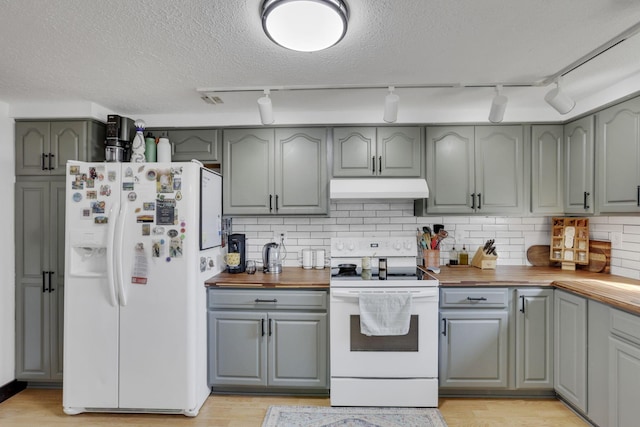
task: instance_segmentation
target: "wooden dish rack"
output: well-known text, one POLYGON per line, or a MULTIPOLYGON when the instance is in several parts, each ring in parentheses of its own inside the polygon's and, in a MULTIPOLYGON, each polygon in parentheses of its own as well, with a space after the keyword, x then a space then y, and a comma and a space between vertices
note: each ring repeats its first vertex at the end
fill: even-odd
POLYGON ((589 218, 567 217, 552 217, 552 231, 550 257, 551 261, 561 262, 562 269, 567 270, 575 270, 576 264, 585 265, 589 264, 589 218))

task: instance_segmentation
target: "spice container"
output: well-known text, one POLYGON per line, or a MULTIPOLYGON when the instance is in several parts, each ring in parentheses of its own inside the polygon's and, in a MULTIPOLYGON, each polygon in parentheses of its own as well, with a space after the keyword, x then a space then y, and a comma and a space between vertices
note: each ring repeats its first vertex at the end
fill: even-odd
POLYGON ((466 250, 466 248, 464 244, 463 247, 458 256, 460 266, 461 265, 468 265, 469 261, 468 253, 466 250))

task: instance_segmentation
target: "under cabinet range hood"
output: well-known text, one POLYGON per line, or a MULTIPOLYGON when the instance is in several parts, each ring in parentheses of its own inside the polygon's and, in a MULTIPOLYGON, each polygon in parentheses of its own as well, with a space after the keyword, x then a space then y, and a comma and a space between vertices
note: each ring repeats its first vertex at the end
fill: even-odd
POLYGON ((429 194, 427 183, 425 179, 417 178, 406 179, 404 178, 364 178, 360 179, 332 179, 330 182, 330 199, 421 199, 428 198, 429 194))

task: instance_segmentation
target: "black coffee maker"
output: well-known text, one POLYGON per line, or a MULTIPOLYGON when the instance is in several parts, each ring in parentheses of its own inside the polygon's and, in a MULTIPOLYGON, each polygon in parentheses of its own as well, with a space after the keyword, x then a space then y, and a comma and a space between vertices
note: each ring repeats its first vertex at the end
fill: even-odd
POLYGON ((240 264, 237 266, 227 266, 227 271, 230 273, 245 273, 246 257, 246 238, 245 234, 230 234, 228 237, 228 253, 240 253, 240 264))

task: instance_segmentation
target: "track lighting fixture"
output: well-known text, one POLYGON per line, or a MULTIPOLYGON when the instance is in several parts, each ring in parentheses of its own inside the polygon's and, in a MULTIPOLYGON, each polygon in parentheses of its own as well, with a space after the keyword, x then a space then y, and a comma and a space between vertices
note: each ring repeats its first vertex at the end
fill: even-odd
POLYGON ((340 41, 346 33, 349 15, 345 2, 341 0, 264 0, 261 13, 263 30, 269 38, 277 44, 288 49, 305 52, 312 52, 322 50, 331 47, 340 41))
POLYGON ((492 101, 489 116, 489 121, 493 123, 498 123, 502 122, 508 101, 508 97, 501 95, 502 85, 497 85, 495 91, 496 89, 496 94, 492 101))
POLYGON ((545 101, 561 114, 566 114, 570 112, 575 106, 575 101, 563 92, 560 87, 560 82, 561 78, 556 79, 556 87, 550 91, 545 95, 545 101))
POLYGON ((399 96, 392 92, 396 89, 392 86, 388 87, 389 92, 385 98, 385 102, 383 120, 388 123, 394 123, 397 119, 399 96))
POLYGON ((272 102, 269 96, 270 92, 270 89, 264 89, 264 96, 258 99, 259 112, 262 124, 265 125, 272 124, 274 121, 272 102))

